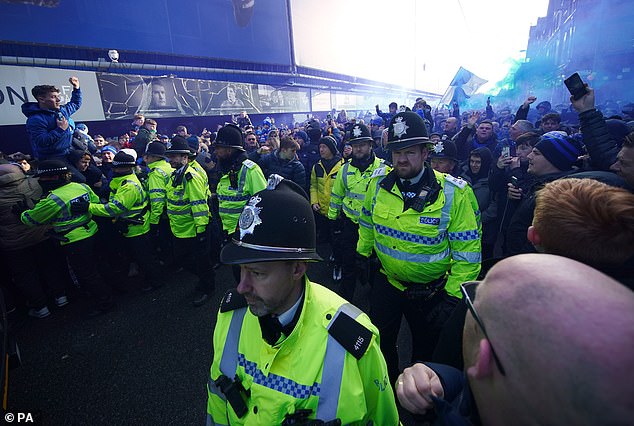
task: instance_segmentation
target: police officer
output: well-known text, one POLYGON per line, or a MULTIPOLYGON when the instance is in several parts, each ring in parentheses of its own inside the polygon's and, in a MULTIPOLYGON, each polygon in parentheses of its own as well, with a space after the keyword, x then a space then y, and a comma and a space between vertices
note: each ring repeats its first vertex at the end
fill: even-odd
MULTIPOLYGON (((229 235, 234 232, 241 212, 249 198, 266 187, 266 180, 260 167, 253 161, 247 158, 243 144, 242 132, 235 124, 227 124, 218 131, 214 146, 215 152, 218 159, 219 182, 216 189, 219 213, 222 229, 222 239, 226 242, 229 235)), ((233 267, 234 278, 239 282, 239 268, 233 267)))
POLYGON ((152 142, 147 145, 143 158, 149 169, 147 180, 147 188, 149 197, 150 209, 149 221, 151 230, 150 235, 154 243, 154 247, 160 247, 160 258, 164 265, 172 262, 171 232, 165 208, 166 202, 166 188, 169 183, 172 172, 172 168, 166 160, 165 154, 166 148, 164 144, 159 142, 152 142))
POLYGON ((152 246, 149 236, 150 225, 149 216, 148 195, 133 170, 136 165, 134 157, 123 151, 119 151, 115 156, 112 163, 113 178, 110 184, 110 193, 108 202, 104 204, 98 203, 75 203, 72 207, 73 213, 83 213, 87 210, 93 215, 103 217, 109 217, 114 219, 114 227, 124 239, 124 243, 128 252, 128 258, 134 258, 137 262, 145 277, 143 292, 159 287, 162 283, 162 274, 161 267, 155 255, 154 250, 147 250, 152 246))
POLYGON ((87 316, 91 317, 110 311, 114 305, 111 290, 97 270, 94 258, 94 237, 97 232, 97 226, 89 212, 75 214, 71 213, 71 205, 81 202, 99 202, 97 195, 85 184, 71 182, 71 173, 65 163, 59 160, 44 160, 39 165, 37 174, 41 186, 46 197, 39 201, 32 209, 24 211, 21 215, 21 220, 25 225, 34 226, 52 225, 53 237, 59 241, 71 267, 81 286, 90 291, 96 300, 96 305, 87 312, 87 316))
POLYGON ((333 239, 338 240, 335 245, 338 252, 334 253, 336 264, 341 266, 341 282, 339 294, 347 300, 352 300, 356 284, 357 272, 354 261, 359 231, 358 224, 366 188, 370 178, 375 170, 384 164, 383 160, 375 156, 372 147, 373 140, 369 129, 364 124, 355 124, 350 131, 351 138, 348 142, 352 147, 352 159, 341 167, 332 189, 328 219, 341 221, 335 228, 333 239), (343 209, 343 215, 340 214, 343 209))
POLYGON ((223 231, 230 235, 234 231, 243 208, 251 196, 266 187, 266 180, 261 169, 255 162, 248 160, 243 146, 241 130, 235 124, 227 124, 218 131, 214 146, 215 152, 218 159, 221 176, 217 188, 220 216, 222 223, 223 231))
POLYGON ((206 177, 189 164, 196 157, 184 138, 176 137, 172 139, 171 147, 165 153, 171 166, 175 170, 172 174, 166 189, 166 207, 172 233, 174 237, 173 242, 175 260, 195 273, 199 279, 198 294, 193 301, 194 306, 202 306, 208 301, 215 288, 215 276, 210 257, 210 245, 211 233, 209 228, 210 212, 208 202, 209 192, 206 177))
POLYGON ((272 174, 268 188, 251 197, 240 216, 239 225, 230 243, 223 248, 221 258, 224 263, 239 264, 241 268, 241 279, 237 289, 228 291, 221 302, 213 338, 214 354, 208 385, 208 424, 303 424, 316 419, 327 424, 361 424, 398 425, 398 415, 384 360, 377 343, 378 333, 367 316, 333 292, 309 280, 306 275, 307 262, 320 260, 316 250, 315 224, 310 204, 303 190, 293 182, 272 174))
POLYGON ((451 313, 461 295, 459 287, 462 282, 478 278, 481 260, 480 239, 475 216, 468 197, 466 182, 434 171, 426 162, 429 152, 429 140, 424 122, 418 114, 411 112, 400 112, 390 122, 387 147, 391 150, 394 169, 387 167, 376 170, 368 186, 361 216, 357 252, 366 258, 374 251, 383 266, 370 298, 370 315, 381 333, 381 347, 387 362, 392 382, 398 377, 398 360, 396 341, 403 313, 412 331, 413 344, 412 359, 422 360, 430 359, 442 326, 451 313))

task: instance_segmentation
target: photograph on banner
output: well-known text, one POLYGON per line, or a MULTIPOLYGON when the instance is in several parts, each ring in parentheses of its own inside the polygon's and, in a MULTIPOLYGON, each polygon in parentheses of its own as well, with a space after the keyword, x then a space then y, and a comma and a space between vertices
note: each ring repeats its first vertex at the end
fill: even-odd
POLYGON ((266 85, 258 85, 258 92, 261 105, 266 113, 302 111, 310 111, 309 93, 309 89, 287 88, 283 88, 266 85))
POLYGON ((252 84, 228 82, 214 82, 217 89, 207 104, 204 115, 234 115, 238 114, 242 111, 249 113, 258 113, 262 112, 259 97, 252 84))
POLYGON ((98 77, 102 98, 104 112, 106 119, 130 119, 136 114, 142 114, 151 118, 205 115, 204 106, 210 104, 219 91, 219 85, 214 82, 191 79, 183 79, 172 77, 150 77, 104 73, 99 73, 98 77))

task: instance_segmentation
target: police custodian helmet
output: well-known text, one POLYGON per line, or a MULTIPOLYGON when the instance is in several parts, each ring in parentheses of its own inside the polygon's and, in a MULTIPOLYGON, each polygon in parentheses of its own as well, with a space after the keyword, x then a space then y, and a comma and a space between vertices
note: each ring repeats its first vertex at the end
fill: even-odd
POLYGON ((243 137, 241 129, 233 123, 228 123, 218 130, 216 138, 213 145, 216 147, 224 147, 233 148, 237 149, 241 151, 245 151, 243 144, 243 137))
POLYGON ((316 232, 313 212, 303 189, 298 185, 291 181, 274 174, 269 178, 268 187, 252 196, 244 208, 239 218, 238 227, 232 238, 232 242, 223 248, 221 254, 221 261, 226 264, 239 264, 272 261, 295 260, 317 261, 322 260, 316 252, 316 232))
POLYGON ((423 144, 431 144, 424 121, 417 113, 409 111, 397 113, 391 120, 388 129, 388 140, 385 148, 393 151, 407 148, 414 145, 423 144))

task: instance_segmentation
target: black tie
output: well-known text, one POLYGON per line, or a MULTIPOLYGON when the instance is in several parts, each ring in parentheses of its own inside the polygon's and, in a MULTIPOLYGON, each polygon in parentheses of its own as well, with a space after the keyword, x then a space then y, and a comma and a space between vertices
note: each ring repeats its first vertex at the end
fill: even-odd
POLYGON ((409 195, 407 195, 411 192, 411 188, 412 184, 410 180, 404 180, 403 182, 402 180, 403 192, 404 196, 409 198, 409 195))
POLYGON ((275 345, 281 336, 283 329, 283 327, 278 318, 273 316, 269 314, 258 318, 261 327, 262 335, 265 341, 271 345, 275 345))

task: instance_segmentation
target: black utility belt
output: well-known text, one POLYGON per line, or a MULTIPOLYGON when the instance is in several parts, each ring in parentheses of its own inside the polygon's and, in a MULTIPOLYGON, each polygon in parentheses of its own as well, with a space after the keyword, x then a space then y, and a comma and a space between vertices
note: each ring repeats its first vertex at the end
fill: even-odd
POLYGON ((427 283, 400 282, 406 289, 402 292, 406 298, 413 301, 421 302, 425 302, 433 298, 437 295, 441 295, 445 286, 447 280, 445 276, 444 276, 427 283))
POLYGON ((444 287, 447 281, 446 276, 443 276, 427 283, 421 283, 409 282, 397 281, 407 289, 414 288, 414 287, 426 289, 435 289, 439 287, 444 287))

